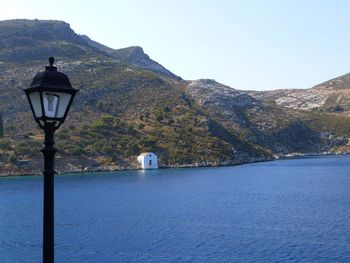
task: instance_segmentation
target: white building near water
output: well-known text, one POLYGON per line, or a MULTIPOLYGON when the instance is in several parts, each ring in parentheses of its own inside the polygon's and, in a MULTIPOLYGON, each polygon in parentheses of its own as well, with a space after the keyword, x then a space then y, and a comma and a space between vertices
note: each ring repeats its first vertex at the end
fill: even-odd
POLYGON ((138 161, 140 164, 142 169, 158 169, 158 162, 157 155, 156 155, 152 152, 145 152, 147 153, 143 153, 138 156, 138 161))

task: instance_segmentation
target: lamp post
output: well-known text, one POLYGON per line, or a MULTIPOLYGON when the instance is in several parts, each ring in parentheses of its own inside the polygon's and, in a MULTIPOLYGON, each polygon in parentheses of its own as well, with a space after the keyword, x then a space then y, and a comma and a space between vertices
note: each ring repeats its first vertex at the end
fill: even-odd
POLYGON ((54 133, 64 121, 66 117, 75 95, 78 90, 72 88, 69 79, 65 74, 58 72, 56 67, 53 66, 54 58, 50 56, 49 60, 50 66, 47 66, 45 71, 37 74, 34 78, 29 88, 23 90, 26 94, 36 122, 39 124, 40 128, 44 130, 45 136, 44 147, 42 150, 44 157, 44 199, 43 222, 43 263, 54 263, 54 176, 55 172, 54 167, 54 159, 56 151, 54 144, 54 133))

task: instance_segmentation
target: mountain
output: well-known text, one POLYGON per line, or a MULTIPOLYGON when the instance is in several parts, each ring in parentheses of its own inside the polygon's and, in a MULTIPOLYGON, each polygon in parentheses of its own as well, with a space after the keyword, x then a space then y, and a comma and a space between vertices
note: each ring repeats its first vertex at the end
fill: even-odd
POLYGON ((350 112, 350 73, 344 75, 327 81, 308 89, 286 89, 267 91, 250 91, 249 94, 259 99, 267 101, 272 101, 281 106, 293 109, 304 110, 310 110, 324 112, 337 113, 350 112))
POLYGON ((144 52, 142 48, 138 46, 129 47, 121 49, 112 49, 97 42, 92 40, 88 37, 84 35, 80 36, 90 45, 96 48, 101 51, 106 53, 120 61, 124 63, 133 65, 137 67, 157 73, 168 77, 178 79, 182 79, 177 76, 152 59, 146 54, 144 52))
POLYGON ((98 43, 85 36, 76 34, 67 23, 61 21, 41 20, 8 20, 0 22, 0 107, 0 112, 3 116, 4 136, 0 137, 0 174, 7 174, 40 172, 42 168, 42 157, 40 153, 43 139, 43 133, 35 124, 26 99, 22 90, 28 86, 36 73, 43 70, 49 56, 55 56, 58 69, 68 75, 74 87, 80 90, 76 98, 66 121, 56 134, 57 147, 60 151, 57 156, 57 171, 111 170, 137 168, 136 156, 143 151, 154 151, 159 157, 161 167, 177 167, 219 165, 228 165, 247 162, 268 160, 293 154, 348 152, 349 124, 348 118, 319 111, 307 112, 280 106, 259 93, 239 91, 211 80, 184 81, 145 54, 141 47, 132 47, 116 50, 98 43))
POLYGON ((92 56, 96 53, 97 49, 90 46, 78 35, 70 28, 69 24, 61 21, 21 20, 8 20, 0 22, 0 60, 3 62, 12 62, 23 63, 28 61, 41 59, 45 56, 50 53, 54 56, 74 59, 86 56, 92 56))
MULTIPOLYGON (((216 119, 224 129, 244 141, 260 149, 264 149, 273 154, 278 156, 282 156, 294 153, 322 153, 346 144, 349 132, 338 127, 337 121, 344 121, 341 117, 331 117, 326 114, 308 113, 282 107, 273 103, 257 99, 244 92, 236 90, 224 85, 218 83, 213 80, 198 80, 190 83, 187 88, 190 95, 197 103, 207 110, 208 116, 216 119)), ((344 124, 345 127, 350 124, 348 120, 344 124)))
POLYGON ((47 63, 45 59, 51 55, 56 56, 57 67, 69 76, 74 87, 80 90, 65 124, 57 133, 57 146, 61 151, 57 158, 57 170, 66 171, 131 168, 137 166, 135 156, 141 152, 151 150, 157 153, 163 166, 212 165, 223 163, 238 163, 250 161, 250 156, 243 150, 237 153, 234 159, 231 154, 234 146, 213 135, 208 128, 208 119, 193 103, 185 91, 186 82, 176 78, 144 69, 101 50, 72 31, 67 23, 56 21, 13 20, 0 22, 0 31, 2 35, 2 44, 0 52, 0 90, 0 110, 3 114, 5 130, 5 135, 0 141, 1 152, 0 161, 0 173, 28 173, 40 171, 42 159, 40 152, 42 141, 42 132, 35 125, 27 102, 22 90, 28 86, 36 72, 42 71, 47 63))

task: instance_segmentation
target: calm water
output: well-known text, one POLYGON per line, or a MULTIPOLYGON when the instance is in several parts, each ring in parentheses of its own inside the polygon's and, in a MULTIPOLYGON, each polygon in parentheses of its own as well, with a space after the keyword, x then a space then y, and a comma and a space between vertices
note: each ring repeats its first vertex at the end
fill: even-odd
MULTIPOLYGON (((280 262, 350 262, 350 156, 340 157, 314 158, 251 164, 233 167, 186 169, 172 169, 144 172, 120 172, 61 176, 56 178, 56 261, 64 263, 85 262, 280 262)), ((41 262, 42 208, 42 177, 19 177, 15 178, 0 178, 0 262, 41 262)))

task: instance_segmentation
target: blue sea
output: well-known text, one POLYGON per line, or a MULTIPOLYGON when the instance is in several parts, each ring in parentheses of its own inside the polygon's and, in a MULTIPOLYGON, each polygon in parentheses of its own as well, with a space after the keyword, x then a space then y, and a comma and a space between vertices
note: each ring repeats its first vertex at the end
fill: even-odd
MULTIPOLYGON (((164 169, 149 171, 133 171, 102 173, 71 174, 56 176, 55 183, 55 254, 56 262, 68 263, 111 262, 288 262, 350 262, 350 156, 336 157, 323 157, 276 161, 228 167, 184 169, 164 169)), ((0 178, 0 263, 41 262, 42 244, 42 216, 43 178, 38 176, 0 178)))

